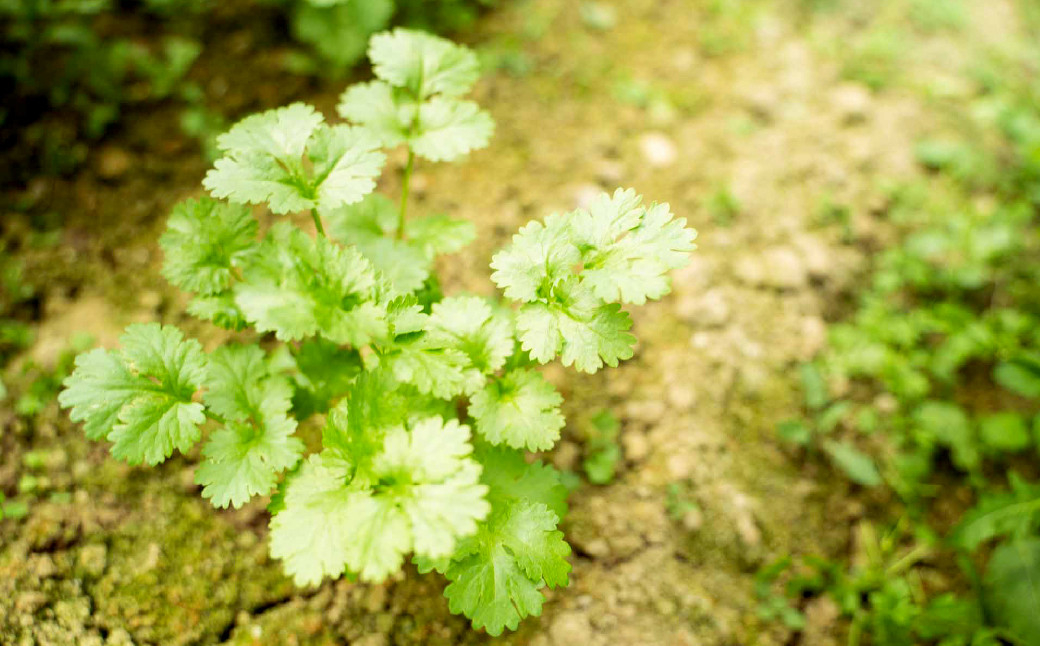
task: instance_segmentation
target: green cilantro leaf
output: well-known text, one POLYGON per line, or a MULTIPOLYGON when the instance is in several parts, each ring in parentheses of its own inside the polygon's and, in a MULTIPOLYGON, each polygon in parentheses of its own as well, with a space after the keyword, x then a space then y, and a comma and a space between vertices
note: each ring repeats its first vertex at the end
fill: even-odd
POLYGON ((247 322, 244 314, 235 302, 234 295, 231 291, 208 296, 197 296, 189 302, 187 309, 190 314, 204 320, 209 320, 222 327, 233 330, 241 330, 246 326, 247 322))
POLYGON ((433 417, 413 423, 410 429, 400 426, 387 430, 382 450, 373 460, 370 475, 363 472, 350 473, 338 460, 325 455, 312 457, 286 488, 285 507, 271 521, 271 554, 285 561, 286 570, 301 584, 316 583, 324 576, 339 576, 346 568, 368 581, 381 581, 400 566, 407 551, 429 558, 439 558, 452 554, 459 539, 477 532, 477 524, 490 510, 485 498, 487 487, 479 483, 480 467, 470 456, 469 427, 433 417))
POLYGON ((421 247, 395 237, 397 225, 397 210, 391 199, 374 192, 357 204, 344 206, 325 213, 329 235, 345 244, 355 246, 392 285, 399 293, 408 293, 419 289, 430 275, 432 260, 421 247))
POLYGON ((423 312, 423 308, 416 295, 404 295, 394 299, 387 305, 387 314, 392 334, 396 337, 408 337, 415 338, 415 333, 424 331, 427 325, 429 315, 423 312))
POLYGON ((481 480, 489 487, 488 500, 495 507, 517 501, 528 501, 545 505, 561 519, 566 515, 568 489, 562 484, 560 472, 550 465, 539 461, 527 462, 522 452, 506 448, 480 444, 475 456, 482 466, 481 480))
POLYGON ((347 88, 336 108, 342 117, 361 126, 385 146, 390 147, 406 142, 412 152, 431 161, 451 161, 486 145, 494 129, 494 121, 476 103, 457 99, 471 89, 478 75, 478 62, 473 53, 444 39, 403 28, 372 37, 369 56, 379 80, 347 88))
POLYGON ((479 77, 479 63, 473 52, 450 41, 418 31, 401 28, 392 31, 374 35, 370 41, 369 56, 377 77, 397 87, 405 88, 416 98, 420 100, 435 94, 451 97, 467 93, 479 77))
POLYGON ((279 359, 283 361, 287 370, 291 371, 295 386, 292 402, 292 410, 297 419, 305 419, 315 413, 327 412, 336 399, 348 392, 362 368, 362 358, 356 349, 341 347, 337 344, 319 338, 303 342, 291 354, 286 350, 279 354, 279 359))
POLYGON ((374 152, 379 145, 365 130, 342 125, 318 128, 311 140, 307 153, 313 167, 316 196, 309 208, 328 209, 357 202, 375 188, 375 179, 380 175, 385 159, 381 152, 374 152))
POLYGON ((219 202, 207 197, 196 200, 185 200, 175 206, 169 218, 166 231, 159 240, 165 255, 163 274, 170 282, 184 290, 209 295, 227 290, 231 284, 233 269, 241 266, 243 260, 256 246, 257 223, 248 208, 219 202))
POLYGON ((620 309, 618 302, 645 303, 647 298, 657 298, 668 292, 667 270, 684 264, 696 233, 685 227, 685 220, 673 220, 667 205, 655 205, 647 209, 640 206, 641 198, 632 191, 619 189, 613 197, 601 196, 588 211, 579 210, 566 215, 551 214, 543 223, 533 222, 522 228, 506 249, 492 257, 493 280, 508 298, 524 303, 517 315, 517 328, 523 349, 539 362, 546 363, 561 353, 563 364, 589 373, 632 356, 635 338, 626 331, 632 326, 628 314, 620 309))
POLYGON ((667 204, 656 204, 648 208, 640 207, 642 199, 631 189, 618 189, 611 198, 604 194, 590 205, 588 211, 580 210, 572 215, 571 225, 575 241, 582 253, 582 280, 605 302, 644 304, 648 298, 657 299, 671 291, 667 271, 687 265, 689 252, 695 248, 696 231, 685 227, 686 219, 674 219, 667 204))
POLYGON ((158 464, 170 456, 175 448, 183 452, 191 448, 201 436, 199 426, 205 419, 203 405, 191 400, 202 383, 206 366, 206 359, 197 340, 185 340, 178 329, 153 323, 130 325, 121 338, 122 349, 117 351, 93 350, 77 357, 74 372, 64 382, 65 389, 59 395, 60 405, 71 409, 71 420, 85 422, 85 432, 90 439, 106 438, 113 442, 112 454, 130 464, 158 464))
POLYGON ((324 447, 356 470, 370 469, 372 461, 382 448, 385 429, 405 424, 416 408, 416 401, 400 388, 398 383, 386 371, 376 370, 361 373, 351 386, 346 396, 329 414, 322 441, 324 447))
POLYGON ((445 575, 451 582, 445 590, 451 612, 463 613, 470 618, 475 629, 485 628, 490 635, 499 636, 505 627, 515 631, 520 620, 531 615, 540 616, 544 598, 539 589, 544 585, 552 587, 567 585, 570 566, 566 559, 571 550, 557 529, 558 516, 542 504, 526 501, 515 501, 496 508, 475 536, 462 540, 445 575))
POLYGON ((439 254, 455 252, 470 242, 475 235, 472 223, 443 216, 417 218, 406 221, 404 239, 397 238, 398 210, 390 198, 374 192, 356 204, 347 205, 322 213, 329 235, 344 244, 355 246, 392 285, 398 293, 407 293, 420 289, 430 275, 434 258, 439 254))
POLYGON ((545 364, 559 354, 564 367, 574 365, 577 370, 593 374, 605 364, 615 367, 619 361, 632 357, 635 337, 626 331, 632 326, 630 316, 616 304, 610 304, 591 307, 587 300, 569 307, 553 304, 532 303, 524 305, 517 314, 517 328, 523 349, 529 352, 532 358, 545 364))
POLYGON ((508 373, 500 379, 491 381, 485 388, 474 395, 469 408, 469 413, 475 420, 475 430, 492 444, 504 444, 517 449, 525 448, 533 451, 550 450, 560 436, 560 432, 564 425, 564 419, 559 407, 563 400, 561 395, 537 371, 519 369, 508 373))
POLYGON ((214 432, 203 448, 204 461, 196 471, 195 482, 204 486, 202 496, 210 500, 215 507, 226 508, 229 504, 237 509, 253 496, 267 494, 276 486, 279 473, 294 466, 299 460, 304 448, 302 441, 292 436, 297 425, 294 420, 284 417, 258 428, 242 422, 231 422, 225 427, 214 432))
POLYGON ((457 395, 474 391, 482 385, 483 379, 478 370, 473 370, 466 353, 439 342, 429 334, 422 334, 418 338, 405 340, 395 343, 395 350, 384 357, 387 366, 396 379, 404 383, 414 385, 422 394, 429 394, 442 399, 449 399, 457 395))
POLYGON ((455 253, 473 241, 476 235, 475 228, 471 222, 459 219, 455 219, 445 215, 436 215, 427 217, 411 218, 405 222, 405 238, 413 244, 421 247, 429 258, 437 255, 455 253))
POLYGON ((473 150, 485 147, 494 131, 494 120, 474 102, 436 96, 417 104, 412 97, 378 81, 347 88, 336 108, 342 117, 362 127, 385 146, 390 148, 405 142, 419 156, 432 161, 450 161, 460 158, 473 150))
POLYGON ((347 487, 347 474, 332 461, 328 465, 321 455, 315 454, 308 459, 297 474, 288 481, 281 510, 273 516, 270 525, 270 551, 273 557, 283 559, 286 572, 292 576, 297 585, 317 585, 325 576, 338 577, 344 573, 349 557, 357 562, 374 563, 386 553, 371 541, 371 533, 365 530, 365 525, 377 526, 386 532, 382 539, 383 548, 389 551, 391 563, 380 570, 393 571, 392 556, 407 546, 407 529, 402 518, 376 518, 372 508, 374 502, 366 490, 347 487))
POLYGON ((391 238, 373 238, 366 242, 357 244, 358 248, 364 255, 392 286, 394 293, 405 294, 419 290, 430 276, 432 261, 419 249, 405 241, 391 238))
POLYGON ((201 494, 217 507, 241 506, 254 495, 268 493, 276 485, 279 474, 297 463, 304 448, 303 443, 293 436, 297 422, 289 416, 292 390, 286 378, 271 373, 263 351, 258 346, 224 346, 216 350, 210 357, 207 369, 205 402, 212 410, 227 420, 226 426, 213 434, 203 448, 204 460, 196 472, 195 483, 205 486, 201 494))
POLYGON ((271 377, 263 349, 257 346, 228 345, 217 348, 210 356, 207 366, 205 385, 207 389, 203 399, 210 409, 227 420, 245 421, 251 419, 257 422, 277 415, 284 416, 289 412, 291 389, 286 379, 271 377))
POLYGON ((495 254, 491 263, 492 273, 491 278, 504 292, 506 297, 520 302, 531 302, 548 297, 557 284, 574 275, 574 268, 581 262, 581 253, 572 241, 572 233, 564 216, 554 214, 546 218, 544 223, 535 221, 524 226, 513 236, 511 245, 506 249, 495 254))
POLYGON ((649 298, 658 299, 670 290, 667 271, 683 266, 694 247, 695 231, 685 227, 685 219, 674 220, 667 204, 653 205, 649 209, 640 206, 642 198, 632 190, 617 189, 613 197, 603 195, 586 210, 578 210, 566 215, 552 215, 543 224, 533 222, 522 228, 509 248, 495 255, 492 261, 493 279, 510 299, 527 302, 550 297, 556 285, 573 275, 580 274, 581 286, 603 301, 642 304, 649 298), (581 272, 574 271, 580 264, 581 272))
POLYGON ((512 322, 505 311, 495 311, 486 300, 475 296, 449 297, 433 305, 427 328, 431 337, 446 346, 455 348, 464 352, 473 366, 482 373, 492 373, 501 368, 514 349, 512 322))
POLYGON ((298 103, 247 117, 218 138, 218 146, 224 155, 206 175, 203 184, 214 196, 245 204, 267 204, 272 212, 282 214, 316 208, 327 209, 358 201, 373 189, 386 157, 378 149, 378 141, 365 131, 347 126, 325 126, 321 115, 308 105, 298 103), (303 163, 304 152, 310 161, 310 168, 303 163))
POLYGON ((356 249, 341 247, 320 235, 316 240, 285 222, 274 227, 261 245, 254 261, 245 269, 242 282, 235 285, 235 301, 247 318, 260 332, 274 332, 280 340, 297 340, 320 333, 326 339, 359 347, 386 334, 385 310, 376 303, 376 275, 371 265, 356 249))
POLYGON ((415 154, 433 162, 455 160, 474 150, 486 147, 494 129, 494 123, 491 117, 473 102, 435 97, 424 103, 420 107, 415 129, 416 134, 409 138, 409 143, 415 154))
POLYGON ((350 86, 343 93, 337 106, 337 112, 343 118, 355 124, 361 125, 385 147, 390 148, 406 142, 418 117, 418 106, 412 98, 403 95, 401 91, 382 81, 371 81, 350 86))
POLYGON ((381 349, 379 361, 399 382, 415 386, 420 393, 443 399, 450 399, 460 394, 473 392, 483 385, 484 377, 471 363, 468 355, 457 346, 455 337, 429 329, 430 316, 424 313, 413 295, 393 301, 388 308, 388 313, 395 336, 392 343, 381 349))

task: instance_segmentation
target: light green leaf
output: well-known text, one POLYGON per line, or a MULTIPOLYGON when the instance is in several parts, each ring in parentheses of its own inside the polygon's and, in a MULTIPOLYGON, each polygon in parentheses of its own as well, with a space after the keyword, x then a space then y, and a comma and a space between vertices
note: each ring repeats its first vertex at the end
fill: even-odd
POLYGON ((982 417, 979 422, 979 434, 983 444, 992 451, 1011 453, 1021 451, 1028 447, 1031 442, 1029 430, 1023 417, 1015 412, 1002 412, 982 417))
POLYGON ((474 391, 482 385, 483 379, 479 372, 472 368, 467 355, 461 351, 451 347, 446 347, 433 341, 429 335, 423 335, 419 338, 396 344, 396 351, 384 357, 385 364, 399 382, 414 385, 422 394, 429 394, 444 399, 449 399, 458 395, 474 391))
POLYGON ((535 221, 527 224, 514 235, 510 246, 494 255, 490 266, 494 271, 491 278, 499 288, 503 289, 506 297, 516 301, 531 302, 549 297, 557 284, 574 275, 574 270, 581 259, 581 254, 573 243, 571 231, 564 216, 554 214, 545 219, 544 223, 535 221))
POLYGON ((60 405, 71 409, 70 418, 74 421, 84 421, 87 436, 92 439, 106 438, 113 442, 112 454, 130 464, 157 464, 169 457, 175 448, 183 452, 191 448, 201 436, 199 426, 205 419, 202 405, 191 400, 203 381, 206 361, 197 340, 185 341, 179 329, 150 323, 130 325, 121 338, 122 349, 118 351, 93 350, 77 357, 75 371, 64 382, 65 389, 59 395, 60 405))
POLYGON ((398 293, 408 293, 419 289, 430 275, 432 258, 426 255, 422 248, 407 241, 396 238, 398 212, 393 202, 381 194, 373 193, 357 204, 340 207, 324 214, 330 236, 346 244, 355 246, 392 285, 398 293))
POLYGON ((244 270, 243 281, 235 285, 235 301, 247 318, 260 332, 274 332, 280 340, 296 340, 319 334, 330 341, 359 347, 386 335, 385 309, 376 303, 376 275, 370 263, 355 249, 341 247, 323 237, 313 238, 285 223, 272 228, 251 265, 244 270))
POLYGON ((303 155, 308 140, 324 119, 313 107, 302 103, 295 103, 288 106, 267 111, 249 116, 242 120, 226 133, 218 137, 218 147, 225 152, 235 151, 250 154, 261 154, 274 159, 297 159, 303 155))
POLYGON ((196 472, 195 482, 204 486, 202 495, 218 507, 241 506, 254 495, 268 493, 276 485, 278 474, 296 464, 304 447, 299 439, 292 437, 297 423, 288 414, 291 404, 292 391, 286 377, 271 374, 263 351, 258 346, 222 346, 211 354, 207 368, 205 402, 212 410, 229 422, 213 434, 202 450, 205 459, 196 472))
POLYGON ((452 554, 459 539, 472 534, 490 509, 485 499, 487 487, 479 483, 480 466, 470 458, 469 429, 456 422, 433 417, 413 423, 410 429, 400 426, 387 430, 382 451, 373 458, 371 471, 353 471, 332 456, 313 456, 286 488, 285 507, 272 519, 271 554, 285 561, 286 570, 300 583, 317 583, 324 576, 339 576, 346 568, 368 581, 380 581, 400 567, 405 553, 412 550, 422 557, 436 559, 452 554))
POLYGON ((613 367, 617 366, 619 361, 632 357, 635 337, 627 332, 631 325, 631 319, 616 303, 590 308, 586 303, 576 304, 569 309, 559 305, 549 305, 534 303, 524 305, 517 314, 516 325, 523 349, 529 352, 532 358, 545 364, 559 354, 564 367, 574 365, 577 370, 593 374, 605 364, 613 367))
POLYGON ((222 292, 231 286, 233 268, 241 266, 243 261, 256 247, 257 223, 248 208, 222 203, 207 197, 196 200, 185 200, 175 205, 167 224, 167 229, 159 241, 165 255, 163 274, 172 283, 182 289, 207 295, 222 292))
POLYGON ((432 342, 462 351, 476 369, 484 373, 492 373, 501 368, 514 349, 512 324, 507 313, 503 311, 495 311, 486 300, 475 296, 449 297, 433 305, 427 328, 432 342))
POLYGON ((214 196, 240 203, 253 204, 267 203, 274 213, 286 213, 311 208, 312 204, 306 193, 310 191, 301 160, 309 138, 323 121, 323 117, 310 106, 300 103, 296 103, 289 106, 249 116, 217 139, 218 148, 225 154, 206 175, 202 183, 214 196))
POLYGON ((468 412, 475 420, 476 431, 493 444, 504 444, 517 449, 525 448, 532 451, 550 450, 560 436, 560 431, 564 425, 564 419, 559 407, 563 400, 559 394, 537 371, 520 369, 508 373, 498 380, 494 380, 473 396, 468 412))
POLYGON ((373 189, 385 159, 378 150, 379 142, 363 130, 346 126, 329 127, 323 124, 323 117, 310 106, 298 103, 247 117, 218 139, 218 146, 224 155, 206 175, 203 184, 214 196, 245 204, 267 204, 271 211, 281 214, 317 208, 329 209, 358 201, 373 189), (305 151, 310 165, 302 163, 305 151))
POLYGON ((836 465, 853 481, 864 486, 879 486, 883 481, 874 462, 870 457, 864 454, 850 444, 844 442, 828 441, 823 447, 836 465))
POLYGON ((342 118, 363 127, 385 147, 392 148, 406 141, 418 117, 418 107, 413 99, 403 96, 400 91, 381 81, 353 84, 343 93, 337 106, 337 112, 342 118))
POLYGON ((494 121, 476 103, 436 97, 420 105, 417 126, 409 141, 412 150, 419 156, 431 161, 453 161, 474 150, 486 147, 494 129, 494 121))
POLYGON ((340 72, 357 62, 364 56, 370 35, 386 26, 395 10, 393 0, 307 0, 292 4, 292 19, 291 26, 295 39, 308 44, 315 48, 320 55, 338 69, 328 70, 333 74, 340 72))
POLYGON ((979 468, 981 458, 979 454, 978 445, 979 441, 967 415, 959 406, 950 402, 938 401, 925 401, 914 411, 913 418, 917 427, 918 442, 925 443, 933 440, 950 449, 954 463, 959 467, 971 473, 979 468))
POLYGON ((209 296, 197 296, 189 302, 187 310, 190 314, 201 319, 210 321, 223 328, 234 330, 242 330, 247 324, 245 316, 235 302, 233 293, 229 291, 209 296))
POLYGON ((994 370, 994 380, 1003 387, 1024 397, 1031 398, 1040 398, 1040 367, 1035 360, 1007 361, 998 364, 994 370))
POLYGON ((271 378, 263 350, 257 346, 228 345, 217 348, 210 356, 207 364, 205 384, 207 389, 204 398, 206 405, 217 414, 228 420, 244 421, 249 419, 260 420, 269 412, 287 414, 290 406, 291 389, 285 378, 271 378))
POLYGON ((210 500, 215 507, 224 508, 230 505, 237 508, 244 504, 253 496, 267 494, 275 487, 279 474, 297 463, 304 449, 302 441, 292 436, 296 427, 295 420, 283 416, 256 426, 242 422, 231 422, 225 427, 214 432, 203 448, 204 460, 195 473, 195 483, 204 486, 202 496, 210 500))
POLYGON ((521 451, 481 444, 476 451, 475 458, 483 465, 481 481, 489 486, 488 499, 494 508, 513 502, 528 501, 544 505, 561 519, 566 515, 568 490, 562 483, 560 472, 550 465, 537 460, 528 462, 521 451))
POLYGON ((381 152, 374 152, 379 145, 364 129, 338 125, 330 127, 321 127, 316 130, 309 144, 307 154, 313 166, 313 190, 316 194, 310 207, 324 210, 358 202, 375 188, 375 180, 380 175, 385 159, 381 152))
POLYGON ((989 492, 982 494, 976 506, 964 514, 952 536, 954 543, 972 553, 983 543, 999 536, 1012 536, 1016 538, 1024 538, 1040 527, 1040 484, 1026 482, 1013 471, 1009 474, 1010 492, 989 492))
POLYGON ((655 204, 648 208, 641 206, 642 198, 631 189, 618 189, 611 198, 603 194, 591 204, 588 210, 580 210, 572 214, 570 223, 575 241, 582 253, 582 280, 605 302, 644 304, 647 299, 657 299, 671 291, 667 271, 687 265, 689 253, 695 248, 696 231, 685 226, 686 219, 674 219, 667 204, 655 204))
POLYGON ((345 396, 330 413, 323 434, 323 446, 354 469, 369 473, 373 460, 382 448, 385 431, 392 427, 404 425, 408 419, 422 408, 412 395, 414 391, 405 393, 387 372, 381 370, 361 372, 345 396))
POLYGON ((1040 605, 1040 539, 1032 538, 1004 543, 994 551, 987 566, 984 582, 984 599, 988 614, 997 626, 1004 627, 1012 641, 1023 646, 1040 646, 1040 613, 1036 612, 1040 605))
POLYGON ((392 85, 405 88, 417 99, 423 99, 431 95, 458 96, 469 92, 479 75, 479 66, 476 56, 469 50, 444 39, 420 31, 398 28, 390 32, 386 32, 373 36, 370 42, 369 55, 376 76, 392 85))
POLYGON ((541 504, 524 501, 516 501, 496 508, 489 519, 476 535, 461 542, 445 575, 452 583, 444 590, 452 612, 463 613, 470 618, 475 629, 485 628, 490 635, 499 636, 505 627, 515 631, 520 620, 531 615, 540 615, 544 598, 539 590, 544 584, 553 587, 566 585, 570 566, 566 559, 571 550, 556 527, 558 516, 541 504))
POLYGON ((408 535, 406 521, 401 514, 380 508, 365 490, 348 487, 346 474, 334 464, 328 466, 320 455, 312 455, 286 486, 283 509, 273 516, 270 525, 270 551, 273 557, 283 560, 286 572, 292 576, 297 585, 316 585, 326 576, 335 578, 343 574, 350 558, 362 566, 367 565, 375 571, 393 571, 395 555, 407 549, 408 535), (372 540, 372 530, 382 532, 381 543, 372 540))
POLYGON ((405 237, 413 244, 422 248, 428 257, 433 257, 437 255, 455 253, 473 241, 476 235, 475 228, 471 222, 465 220, 455 219, 445 215, 435 215, 427 217, 411 218, 405 222, 405 237))
POLYGON ((404 481, 412 483, 411 490, 397 500, 409 520, 413 531, 413 543, 416 553, 431 558, 441 558, 453 553, 457 538, 472 535, 477 529, 477 522, 487 516, 489 506, 485 499, 488 487, 479 483, 480 466, 468 456, 472 453, 469 428, 453 420, 447 421, 434 417, 414 423, 408 433, 401 426, 388 432, 383 453, 375 459, 375 471, 383 479, 399 477, 404 481))
POLYGON ((430 276, 432 262, 421 250, 405 241, 389 238, 375 238, 363 243, 358 244, 358 248, 391 285, 395 294, 406 294, 419 290, 430 276))
POLYGON ((396 236, 398 210, 393 201, 379 193, 372 193, 359 202, 327 211, 322 213, 329 235, 346 245, 364 246, 374 239, 396 236))
POLYGON ((827 382, 818 364, 813 362, 806 362, 799 365, 799 375, 806 406, 809 410, 817 411, 825 407, 830 400, 831 396, 827 382))

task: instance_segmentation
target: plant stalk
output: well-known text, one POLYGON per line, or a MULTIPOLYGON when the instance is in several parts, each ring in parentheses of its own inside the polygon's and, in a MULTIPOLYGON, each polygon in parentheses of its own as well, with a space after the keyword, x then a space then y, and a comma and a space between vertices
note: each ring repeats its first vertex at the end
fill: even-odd
POLYGON ((316 229, 319 235, 323 237, 326 237, 325 231, 321 220, 318 214, 317 210, 312 208, 311 213, 316 229))
POLYGON ((404 173, 397 230, 396 235, 398 239, 404 239, 404 233, 406 214, 410 188, 410 181, 414 164, 414 153, 409 146, 407 164, 404 173))

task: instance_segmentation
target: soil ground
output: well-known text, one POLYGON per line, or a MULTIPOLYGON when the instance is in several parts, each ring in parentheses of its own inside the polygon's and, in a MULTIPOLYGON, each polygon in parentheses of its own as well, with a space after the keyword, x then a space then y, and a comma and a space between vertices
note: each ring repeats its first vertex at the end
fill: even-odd
MULTIPOLYGON (((886 244, 883 183, 915 174, 912 142, 938 119, 912 82, 881 93, 848 79, 841 48, 865 27, 854 11, 810 16, 804 2, 757 2, 720 15, 705 2, 645 0, 605 3, 617 12, 613 27, 584 17, 582 1, 508 3, 463 38, 507 63, 481 81, 476 97, 498 122, 492 145, 459 165, 422 166, 414 179, 418 212, 448 212, 476 223, 479 241, 441 266, 447 292, 492 293, 487 266, 491 255, 524 222, 583 204, 599 191, 628 185, 685 217, 701 233, 692 264, 675 274, 673 295, 635 312, 636 356, 622 367, 592 376, 548 370, 567 399, 565 439, 547 459, 578 472, 591 417, 607 408, 620 420, 623 459, 617 477, 605 487, 586 483, 574 492, 564 530, 574 549, 571 586, 550 593, 544 614, 496 641, 524 645, 838 644, 845 627, 825 601, 805 608, 810 624, 798 643, 786 629, 758 620, 752 580, 758 567, 782 553, 848 556, 853 525, 882 502, 851 496, 841 476, 784 449, 774 435, 775 422, 797 413, 800 402, 793 367, 825 344, 827 322, 843 315, 874 251, 886 244), (847 228, 820 225, 826 203, 847 208, 847 228)), ((335 581, 309 591, 296 590, 267 555, 264 500, 237 511, 214 511, 191 482, 197 454, 173 459, 156 469, 130 468, 107 457, 52 404, 33 420, 0 410, 0 490, 10 495, 28 470, 39 480, 40 493, 24 519, 0 521, 0 644, 441 644, 491 641, 448 612, 437 576, 418 576, 412 568, 381 586, 335 581)), ((185 299, 161 279, 157 238, 175 201, 198 193, 207 162, 177 129, 175 109, 160 108, 134 119, 92 152, 82 172, 67 179, 40 178, 6 196, 22 206, 4 210, 4 237, 21 242, 30 279, 39 286, 37 343, 6 374, 12 393, 26 386, 25 365, 53 365, 74 333, 87 332, 110 347, 128 321, 159 320, 184 326, 212 345, 219 337, 181 314, 185 299), (64 222, 57 245, 32 246, 30 214, 52 213, 64 222)), ((330 114, 344 82, 307 83, 278 71, 279 50, 269 50, 246 21, 208 48, 193 76, 230 117, 303 99, 330 114)), ((997 38, 1013 30, 1014 18, 998 3, 975 3, 963 31, 913 35, 897 71, 905 80, 952 73, 960 39, 997 38)), ((383 189, 393 194, 404 159, 396 156, 383 189)))

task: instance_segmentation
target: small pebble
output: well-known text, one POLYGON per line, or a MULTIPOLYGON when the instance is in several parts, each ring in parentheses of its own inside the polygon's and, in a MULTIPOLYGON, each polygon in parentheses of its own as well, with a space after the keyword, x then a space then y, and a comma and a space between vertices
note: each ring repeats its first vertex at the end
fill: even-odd
POLYGON ((639 146, 643 156, 646 161, 650 166, 658 168, 666 167, 671 165, 676 161, 678 154, 676 146, 670 138, 661 133, 649 133, 642 136, 639 141, 639 146))
POLYGON ((109 180, 114 180, 119 178, 125 174, 130 168, 132 161, 131 156, 123 149, 116 147, 107 147, 102 150, 99 155, 96 168, 99 176, 104 179, 109 180))

